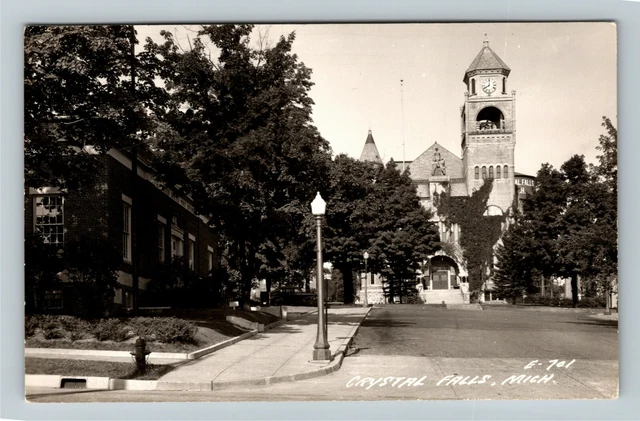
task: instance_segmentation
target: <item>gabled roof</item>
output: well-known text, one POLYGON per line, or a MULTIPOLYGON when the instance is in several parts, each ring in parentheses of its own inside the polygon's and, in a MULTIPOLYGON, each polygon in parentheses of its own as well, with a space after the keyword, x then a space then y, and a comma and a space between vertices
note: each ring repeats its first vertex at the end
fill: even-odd
POLYGON ((444 163, 446 170, 446 176, 451 179, 464 178, 464 172, 462 159, 461 159, 441 145, 437 141, 415 159, 411 162, 411 178, 415 180, 427 180, 433 177, 434 164, 434 157, 437 152, 444 163))
POLYGON ((360 161, 368 161, 373 162, 379 164, 383 164, 373 138, 371 130, 369 130, 368 135, 366 139, 365 144, 360 157, 360 161))
POLYGON ((467 78, 469 73, 476 71, 487 70, 501 70, 507 76, 511 70, 489 46, 489 43, 486 39, 483 43, 483 47, 466 71, 465 74, 465 81, 467 78))

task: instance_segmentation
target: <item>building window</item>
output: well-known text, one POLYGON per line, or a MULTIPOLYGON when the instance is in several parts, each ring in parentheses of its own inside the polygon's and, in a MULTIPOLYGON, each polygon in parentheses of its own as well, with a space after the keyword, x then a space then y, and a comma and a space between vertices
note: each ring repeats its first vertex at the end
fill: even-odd
POLYGON ((172 257, 180 257, 184 255, 183 244, 183 240, 179 237, 175 235, 172 234, 171 244, 172 246, 172 257))
POLYGON ((35 231, 42 235, 44 243, 59 248, 63 248, 64 238, 64 226, 63 197, 59 195, 51 195, 49 196, 41 196, 35 197, 35 210, 34 214, 35 220, 35 231))
POLYGON ((182 220, 175 215, 172 220, 171 233, 171 249, 172 257, 179 257, 184 256, 184 233, 182 220))
POLYGON ((504 169, 503 174, 504 178, 508 178, 509 177, 508 172, 508 166, 506 165, 504 165, 504 169))
POLYGON ((490 166, 489 169, 489 178, 492 178, 490 179, 494 178, 493 167, 494 166, 490 166))
POLYGON ((45 291, 44 298, 44 302, 43 304, 45 309, 63 309, 63 296, 62 291, 58 290, 49 290, 45 291))
POLYGON ((130 262, 131 260, 131 206, 129 203, 123 202, 123 220, 122 243, 122 255, 124 260, 130 262))
POLYGON ((213 248, 210 246, 207 247, 208 265, 208 270, 211 272, 213 269, 214 261, 214 257, 213 248))
POLYGON ((483 166, 482 169, 482 179, 486 179, 487 177, 487 170, 486 166, 483 166))
POLYGON ((475 79, 471 79, 471 94, 474 95, 476 94, 476 83, 475 79))
POLYGON ((498 166, 496 166, 496 178, 500 179, 501 177, 501 168, 498 164, 498 166))
POLYGON ((159 222, 157 226, 158 242, 158 261, 162 263, 163 262, 165 261, 165 225, 159 222))
POLYGON ((502 94, 506 94, 506 77, 503 77, 502 82, 502 94))
POLYGON ((479 178, 479 168, 477 165, 474 170, 474 176, 477 181, 479 178))
POLYGON ((189 242, 189 267, 191 270, 195 270, 195 261, 196 255, 195 251, 196 249, 196 245, 195 240, 190 239, 189 242))

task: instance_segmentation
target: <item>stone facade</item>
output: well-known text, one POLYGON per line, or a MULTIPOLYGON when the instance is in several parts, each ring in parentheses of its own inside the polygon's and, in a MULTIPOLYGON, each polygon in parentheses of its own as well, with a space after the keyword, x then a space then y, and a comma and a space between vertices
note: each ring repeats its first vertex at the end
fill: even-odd
MULTIPOLYGON (((434 193, 446 192, 452 196, 470 196, 483 185, 486 179, 493 179, 493 186, 487 205, 487 215, 509 215, 517 203, 515 176, 516 112, 515 91, 508 91, 507 86, 510 69, 489 46, 488 41, 484 41, 483 47, 464 74, 463 81, 466 86, 463 105, 460 109, 462 159, 435 142, 409 164, 410 173, 422 205, 427 209, 434 211, 432 221, 438 225, 442 242, 450 243, 448 250, 459 250, 460 229, 456 226, 449 226, 441 221, 433 202, 434 193)), ((466 286, 466 269, 460 253, 443 260, 441 251, 437 260, 437 266, 429 269, 421 277, 420 286, 424 295, 436 289, 458 289, 466 286)), ((367 144, 362 156, 366 155, 367 144)))

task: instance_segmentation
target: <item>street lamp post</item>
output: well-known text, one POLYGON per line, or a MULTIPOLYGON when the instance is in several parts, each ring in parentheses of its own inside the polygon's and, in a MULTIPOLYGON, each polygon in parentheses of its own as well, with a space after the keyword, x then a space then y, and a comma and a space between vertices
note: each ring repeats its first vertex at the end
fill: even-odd
POLYGON ((314 361, 327 361, 331 359, 331 353, 327 338, 327 330, 326 325, 324 304, 324 279, 322 249, 322 218, 325 213, 326 208, 326 204, 318 192, 316 197, 311 204, 312 212, 316 219, 317 237, 317 283, 316 287, 317 291, 318 316, 317 337, 314 345, 313 358, 314 361))
POLYGON ((365 266, 365 270, 364 291, 364 306, 368 308, 368 282, 367 261, 369 257, 369 253, 365 251, 364 256, 363 254, 365 266))

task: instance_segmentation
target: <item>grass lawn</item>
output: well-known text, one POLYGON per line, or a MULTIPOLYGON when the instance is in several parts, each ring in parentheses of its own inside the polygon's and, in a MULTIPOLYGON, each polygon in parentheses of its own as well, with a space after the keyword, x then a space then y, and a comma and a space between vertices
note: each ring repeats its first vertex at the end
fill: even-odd
POLYGON ((41 358, 25 358, 25 374, 45 374, 69 376, 86 376, 105 377, 123 379, 152 380, 156 380, 173 369, 174 367, 170 365, 157 365, 149 364, 145 373, 138 373, 134 363, 79 360, 51 359, 41 358))
POLYGON ((148 316, 174 317, 194 322, 196 325, 209 327, 222 332, 229 324, 226 320, 226 316, 231 315, 244 318, 249 321, 264 324, 269 324, 279 320, 277 317, 267 313, 243 310, 239 309, 235 310, 231 309, 168 309, 149 312, 148 316))

